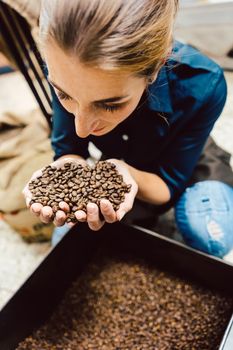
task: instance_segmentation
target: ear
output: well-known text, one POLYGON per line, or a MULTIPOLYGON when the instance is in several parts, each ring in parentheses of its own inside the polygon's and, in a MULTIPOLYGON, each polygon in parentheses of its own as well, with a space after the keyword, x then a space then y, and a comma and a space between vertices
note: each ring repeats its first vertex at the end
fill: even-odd
POLYGON ((149 85, 150 84, 153 84, 156 79, 158 75, 158 72, 156 72, 152 74, 148 80, 149 85))
POLYGON ((167 58, 164 58, 160 67, 159 70, 152 74, 148 80, 148 83, 151 84, 155 81, 158 75, 158 73, 160 69, 163 65, 165 65, 166 62, 170 56, 172 51, 172 50, 171 48, 166 57, 167 58))

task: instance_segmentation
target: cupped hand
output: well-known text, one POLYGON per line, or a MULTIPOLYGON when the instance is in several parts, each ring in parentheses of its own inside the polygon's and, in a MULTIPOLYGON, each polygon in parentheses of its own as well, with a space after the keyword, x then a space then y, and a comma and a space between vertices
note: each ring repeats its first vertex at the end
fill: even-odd
MULTIPOLYGON (((53 221, 56 226, 63 226, 67 218, 66 214, 70 211, 69 207, 67 203, 62 200, 59 204, 60 211, 59 209, 54 216, 53 209, 49 206, 44 206, 40 203, 36 203, 30 204, 32 199, 32 194, 29 189, 29 183, 37 178, 41 176, 44 168, 41 169, 34 172, 31 178, 23 190, 23 193, 25 197, 27 207, 30 208, 31 213, 39 217, 43 223, 49 223, 53 221)), ((70 163, 80 164, 86 166, 87 164, 85 160, 76 158, 67 157, 58 160, 48 165, 54 167, 59 168, 63 167, 65 163, 69 162, 70 163)))
POLYGON ((87 203, 87 213, 80 213, 80 211, 75 213, 76 218, 80 221, 87 221, 89 227, 93 230, 97 231, 103 226, 105 222, 109 223, 113 223, 122 219, 124 215, 132 209, 135 198, 138 190, 138 186, 137 184, 131 175, 126 164, 123 161, 115 159, 108 159, 107 161, 116 165, 117 171, 123 176, 123 180, 127 185, 131 184, 131 188, 129 193, 125 193, 125 197, 124 202, 121 203, 119 209, 115 211, 110 201, 106 199, 101 199, 99 208, 95 203, 87 203), (82 220, 79 219, 82 214, 82 220))

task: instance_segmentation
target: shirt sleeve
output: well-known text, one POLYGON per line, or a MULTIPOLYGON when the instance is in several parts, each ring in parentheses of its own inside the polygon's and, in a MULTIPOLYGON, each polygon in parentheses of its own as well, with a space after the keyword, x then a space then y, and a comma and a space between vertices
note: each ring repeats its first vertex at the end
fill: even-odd
POLYGON ((88 139, 85 139, 78 137, 75 131, 74 116, 70 113, 65 110, 59 101, 52 87, 51 88, 52 97, 53 115, 51 141, 52 147, 55 153, 54 160, 55 160, 64 155, 69 154, 75 154, 80 156, 84 158, 84 159, 88 158, 89 154, 88 149, 88 139))
POLYGON ((165 182, 169 188, 171 196, 171 200, 175 199, 185 188, 191 176, 201 154, 202 150, 215 122, 220 115, 225 104, 227 92, 226 82, 222 70, 220 68, 215 83, 209 92, 208 97, 202 107, 194 113, 193 117, 187 122, 177 134, 162 155, 162 159, 156 170, 156 174, 160 176, 165 182))

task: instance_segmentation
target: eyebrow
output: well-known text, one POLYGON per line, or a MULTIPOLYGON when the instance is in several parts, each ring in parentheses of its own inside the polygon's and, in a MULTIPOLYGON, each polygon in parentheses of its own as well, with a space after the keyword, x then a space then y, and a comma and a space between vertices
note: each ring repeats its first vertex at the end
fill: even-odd
MULTIPOLYGON (((105 99, 93 101, 93 103, 104 103, 117 102, 129 96, 127 95, 123 96, 118 96, 105 99)), ((49 83, 55 87, 55 88, 59 90, 63 93, 69 97, 73 99, 73 98, 62 89, 55 83, 49 78, 48 79, 49 83)))
POLYGON ((66 95, 71 98, 73 98, 61 88, 48 77, 47 79, 51 85, 53 85, 55 88, 59 90, 66 95))

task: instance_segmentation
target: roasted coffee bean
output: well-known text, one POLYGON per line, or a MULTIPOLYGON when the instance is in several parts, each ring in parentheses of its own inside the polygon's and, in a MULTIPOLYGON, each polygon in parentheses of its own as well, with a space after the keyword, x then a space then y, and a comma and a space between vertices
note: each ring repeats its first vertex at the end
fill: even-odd
POLYGON ((28 350, 37 349, 50 350, 54 349, 61 350, 84 350, 88 349, 109 350, 123 349, 134 350, 211 350, 218 349, 225 330, 232 313, 233 301, 231 297, 184 280, 155 267, 141 259, 124 255, 118 256, 108 248, 108 252, 101 251, 89 265, 82 275, 75 281, 54 313, 47 323, 20 344, 16 350, 28 350))
MULTIPOLYGON (((75 164, 67 162, 62 168, 58 169, 54 167, 48 166, 44 169, 42 175, 29 183, 29 188, 32 194, 32 198, 31 203, 41 203, 44 205, 48 205, 53 207, 53 211, 55 214, 55 209, 60 201, 64 201, 71 207, 77 208, 82 204, 82 210, 86 211, 86 204, 89 202, 93 202, 99 204, 101 198, 107 198, 112 204, 115 211, 119 208, 119 204, 123 202, 125 197, 125 193, 130 191, 131 185, 124 184, 122 175, 120 175, 116 169, 115 165, 108 162, 103 161, 97 163, 94 168, 75 164), (82 203, 78 203, 80 199, 82 203)), ((68 213, 66 218, 70 218, 72 222, 76 222, 76 218, 68 213)))

